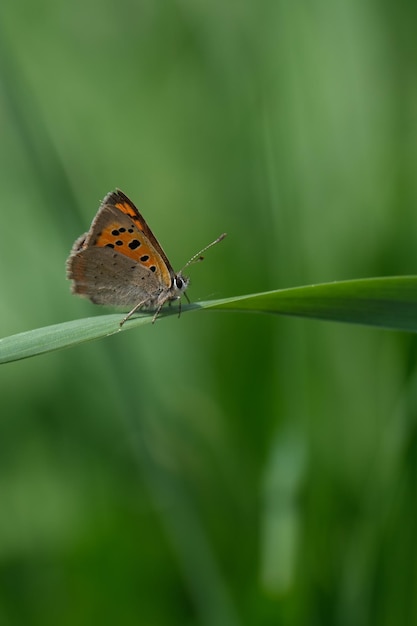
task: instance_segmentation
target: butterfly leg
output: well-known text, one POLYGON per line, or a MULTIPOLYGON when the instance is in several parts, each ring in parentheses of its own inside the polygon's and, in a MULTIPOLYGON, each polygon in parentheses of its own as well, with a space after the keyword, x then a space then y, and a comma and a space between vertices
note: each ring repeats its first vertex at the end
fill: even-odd
POLYGON ((119 323, 120 327, 122 327, 127 320, 139 309, 145 304, 146 304, 147 300, 143 300, 136 305, 134 307, 119 323))
MULTIPOLYGON (((180 318, 182 310, 182 303, 180 298, 178 306, 178 318, 180 318)), ((190 305, 191 302, 186 292, 183 293, 185 294, 183 294, 187 300, 187 301, 190 305)))
MULTIPOLYGON (((180 299, 179 298, 178 305, 178 318, 180 318, 182 310, 182 303, 180 299)), ((171 300, 168 302, 168 306, 171 307, 174 300, 171 300)), ((186 293, 184 293, 184 294, 187 299, 188 303, 190 303, 190 301, 186 293)), ((159 313, 159 310, 158 311, 159 313)))
POLYGON ((152 319, 152 324, 154 324, 162 308, 163 304, 161 304, 156 310, 154 315, 152 319))

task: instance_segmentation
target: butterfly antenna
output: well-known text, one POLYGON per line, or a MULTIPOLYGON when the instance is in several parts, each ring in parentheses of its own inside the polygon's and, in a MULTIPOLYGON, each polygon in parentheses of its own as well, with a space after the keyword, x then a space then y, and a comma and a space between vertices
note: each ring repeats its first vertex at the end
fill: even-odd
POLYGON ((182 273, 188 266, 192 264, 203 260, 204 258, 205 257, 201 256, 204 252, 224 239, 227 235, 227 233, 223 233, 215 240, 206 246, 193 256, 185 265, 182 269, 180 273, 182 273))

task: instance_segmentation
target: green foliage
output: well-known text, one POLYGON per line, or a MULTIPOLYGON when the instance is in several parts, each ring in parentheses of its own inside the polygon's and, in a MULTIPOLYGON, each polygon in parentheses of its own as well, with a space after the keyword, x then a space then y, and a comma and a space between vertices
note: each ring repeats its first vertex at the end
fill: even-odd
POLYGON ((416 3, 252 2, 99 2, 3 1, 0 7, 0 175, 2 219, 0 261, 2 356, 8 360, 48 350, 41 358, 21 360, 0 368, 0 624, 32 626, 81 625, 223 626, 388 625, 416 623, 415 512, 417 383, 415 334, 371 330, 367 325, 415 331, 416 251, 416 3), (64 265, 74 240, 87 230, 103 196, 116 186, 126 192, 143 212, 176 269, 222 231, 230 236, 191 271, 191 306, 178 322, 174 308, 151 326, 149 316, 132 319, 118 332, 119 314, 101 315, 93 305, 71 296, 64 265), (288 315, 354 322, 361 325, 315 323, 288 315), (271 310, 285 315, 241 315, 242 310, 271 310), (50 350, 80 342, 73 350, 50 350), (224 300, 229 294, 259 294, 224 300), (220 310, 196 313, 202 305, 220 310), (105 341, 86 341, 112 332, 105 341))
MULTIPOLYGON (((301 287, 247 296, 234 297, 212 302, 202 302, 182 308, 182 312, 194 310, 213 309, 289 315, 383 327, 387 329, 417 331, 417 277, 399 277, 367 279, 301 287)), ((116 333, 152 322, 154 315, 141 313, 124 325, 120 325, 121 315, 109 315, 63 323, 22 333, 0 340, 0 364, 76 345, 88 341, 112 335, 116 333)), ((159 317, 176 314, 173 310, 164 310, 159 317)))

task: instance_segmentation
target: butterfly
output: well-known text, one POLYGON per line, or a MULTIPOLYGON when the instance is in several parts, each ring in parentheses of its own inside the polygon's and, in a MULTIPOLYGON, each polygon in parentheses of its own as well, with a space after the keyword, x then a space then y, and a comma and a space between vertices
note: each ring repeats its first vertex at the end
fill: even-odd
POLYGON ((72 281, 72 293, 86 297, 97 304, 131 308, 129 312, 120 322, 121 327, 138 309, 147 309, 155 311, 152 321, 154 323, 165 303, 179 300, 184 293, 189 285, 189 278, 183 275, 184 269, 193 263, 203 259, 201 254, 225 238, 226 232, 191 258, 180 272, 175 273, 164 251, 145 220, 133 203, 123 192, 118 189, 107 194, 103 200, 89 230, 75 241, 67 262, 67 277, 72 281))

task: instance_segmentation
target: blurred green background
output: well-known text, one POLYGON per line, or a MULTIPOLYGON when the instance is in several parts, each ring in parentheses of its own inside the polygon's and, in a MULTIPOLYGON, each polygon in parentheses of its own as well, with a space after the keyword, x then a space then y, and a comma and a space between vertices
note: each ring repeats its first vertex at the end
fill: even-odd
MULTIPOLYGON (((80 347, 1 367, 0 381, 0 625, 292 626, 307 625, 384 625, 417 623, 417 516, 416 341, 413 336, 322 322, 206 311, 167 320, 80 347)), ((195 301, 325 281, 381 275, 416 273, 417 117, 417 4, 410 2, 330 2, 132 0, 4 2, 0 6, 0 174, 2 223, 0 252, 1 336, 103 312, 70 294, 64 263, 75 238, 88 228, 103 195, 118 185, 138 204, 177 270, 198 250, 225 230, 230 236, 207 254, 205 262, 191 269, 190 298, 195 301)))

